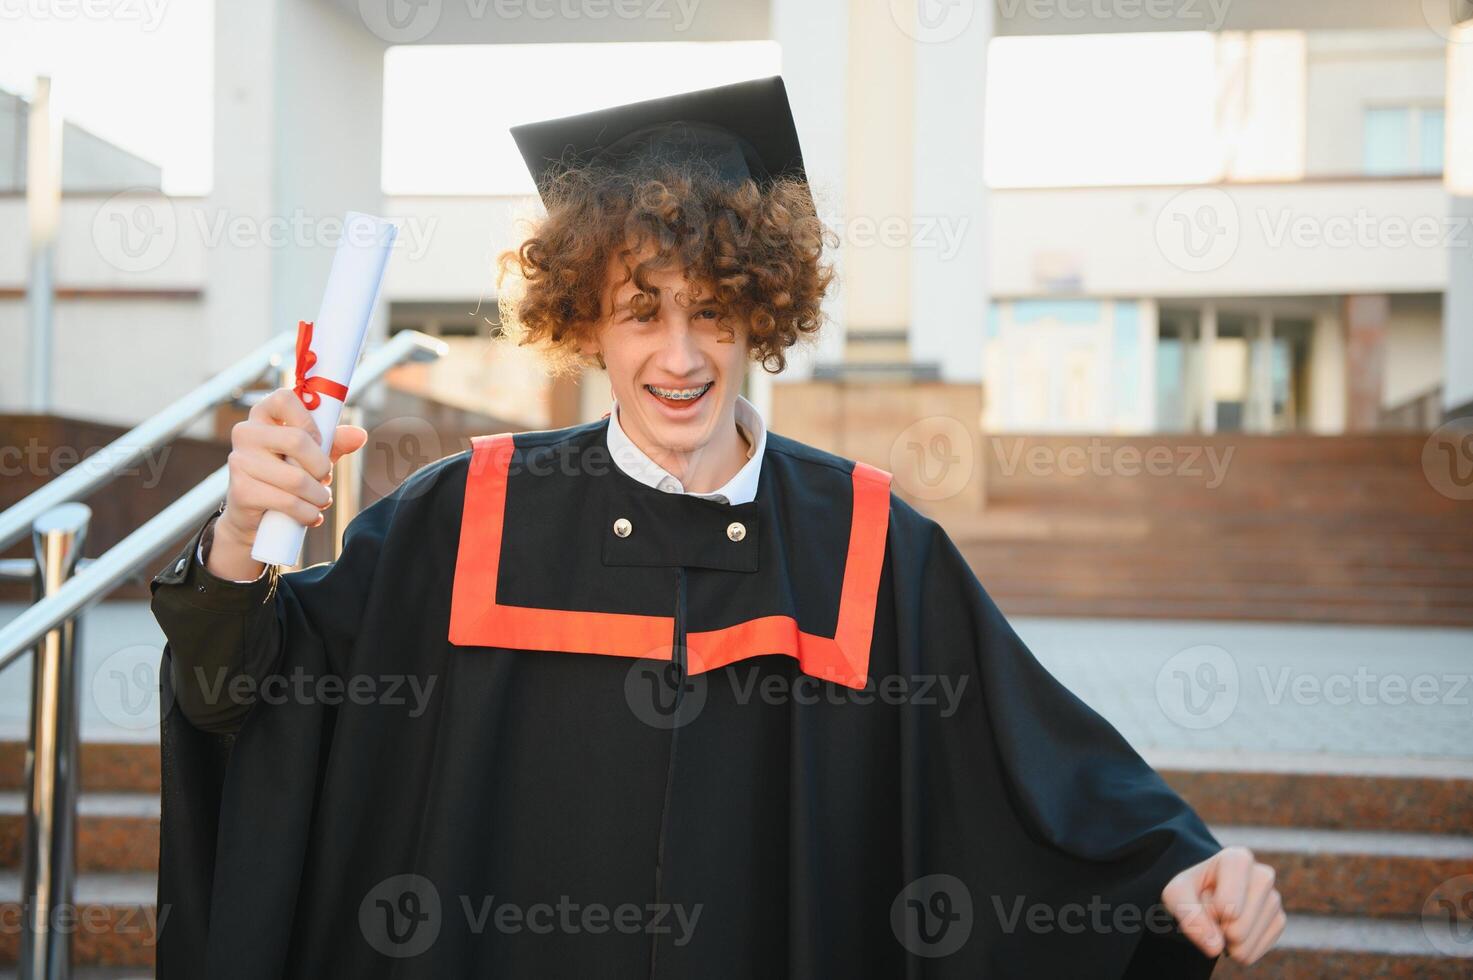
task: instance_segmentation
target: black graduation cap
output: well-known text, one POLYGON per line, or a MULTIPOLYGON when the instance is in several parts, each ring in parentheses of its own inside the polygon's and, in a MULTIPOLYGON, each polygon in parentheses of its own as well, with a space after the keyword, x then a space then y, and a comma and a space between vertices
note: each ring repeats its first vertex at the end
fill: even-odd
POLYGON ((734 182, 752 178, 759 186, 772 178, 788 176, 806 180, 798 138, 781 76, 770 77, 673 95, 585 113, 510 127, 510 131, 546 203, 545 189, 552 178, 565 167, 595 162, 637 170, 655 161, 695 157, 711 161, 722 179, 734 182))

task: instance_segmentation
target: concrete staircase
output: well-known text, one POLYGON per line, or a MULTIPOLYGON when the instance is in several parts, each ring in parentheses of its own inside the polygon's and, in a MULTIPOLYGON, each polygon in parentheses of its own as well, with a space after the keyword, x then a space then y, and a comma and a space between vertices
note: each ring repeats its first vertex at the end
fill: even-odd
POLYGON ((1473 976, 1473 814, 1473 764, 1416 760, 1345 760, 1340 766, 1316 756, 1273 771, 1238 771, 1224 767, 1221 760, 1203 760, 1207 768, 1172 767, 1156 762, 1163 775, 1206 819, 1223 845, 1242 844, 1276 869, 1290 923, 1278 947, 1251 970, 1224 961, 1214 976, 1268 978, 1387 977, 1445 978, 1473 976))
MULTIPOLYGON (((157 743, 83 743, 81 755, 83 786, 79 806, 74 962, 95 979, 152 976, 157 928, 155 915, 159 830, 159 751, 157 743)), ((25 744, 0 741, 0 897, 0 914, 12 928, 0 929, 0 969, 13 969, 18 957, 22 858, 25 804, 24 775, 25 744)))
MULTIPOLYGON (((1354 977, 1473 977, 1473 922, 1462 920, 1463 936, 1441 915, 1439 901, 1473 903, 1473 840, 1467 818, 1473 811, 1473 764, 1379 764, 1381 770, 1422 769, 1415 775, 1359 775, 1320 771, 1234 771, 1219 765, 1196 769, 1180 760, 1156 763, 1171 784, 1195 805, 1225 844, 1244 843, 1277 867, 1292 924, 1279 949, 1249 974, 1224 963, 1217 975, 1263 978, 1354 977)), ((86 743, 83 754, 84 785, 79 832, 78 930, 74 944, 77 963, 94 979, 149 976, 153 962, 158 834, 158 750, 156 744, 86 743)), ((23 745, 0 742, 0 895, 20 895, 23 745)), ((18 932, 0 930, 0 976, 16 962, 18 932)), ((19 911, 13 898, 0 909, 10 922, 17 922, 19 911)))

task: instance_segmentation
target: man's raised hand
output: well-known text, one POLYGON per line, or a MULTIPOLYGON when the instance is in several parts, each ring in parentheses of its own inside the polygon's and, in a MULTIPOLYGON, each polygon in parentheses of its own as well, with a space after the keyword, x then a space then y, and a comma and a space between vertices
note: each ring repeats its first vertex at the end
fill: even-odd
POLYGON ((257 578, 264 566, 249 556, 262 518, 268 510, 283 512, 305 526, 314 527, 323 522, 322 510, 331 505, 330 483, 333 463, 341 456, 359 450, 367 440, 367 432, 358 426, 341 425, 336 428, 330 454, 322 451, 320 436, 311 415, 291 388, 279 388, 252 407, 248 419, 235 425, 231 432, 232 450, 228 458, 229 482, 224 510, 215 525, 213 540, 207 556, 207 568, 220 577, 239 580, 257 578))
POLYGON ((1251 851, 1243 847, 1227 847, 1207 860, 1182 871, 1170 881, 1162 892, 1162 900, 1175 917, 1182 932, 1207 955, 1215 956, 1225 951, 1232 960, 1250 965, 1264 955, 1280 937, 1286 924, 1281 895, 1275 887, 1275 874, 1272 868, 1256 860, 1251 851))

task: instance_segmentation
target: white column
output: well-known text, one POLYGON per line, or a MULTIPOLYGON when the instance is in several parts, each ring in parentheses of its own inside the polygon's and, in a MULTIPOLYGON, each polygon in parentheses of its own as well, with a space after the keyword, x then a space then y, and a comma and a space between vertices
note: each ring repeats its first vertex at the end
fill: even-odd
POLYGON ((1157 359, 1160 338, 1160 310, 1158 301, 1153 298, 1145 298, 1138 301, 1141 322, 1140 381, 1141 389, 1137 433, 1155 433, 1161 423, 1158 414, 1157 359))
POLYGON ((1343 433, 1345 428, 1347 403, 1346 382, 1346 344, 1344 326, 1337 315, 1327 312, 1316 313, 1314 321, 1314 330, 1309 349, 1309 426, 1313 433, 1321 435, 1338 435, 1343 433))
POLYGON ((1260 311, 1250 343, 1250 378, 1248 422, 1249 431, 1266 432, 1271 431, 1273 418, 1272 401, 1272 333, 1273 319, 1271 311, 1267 309, 1260 311))
POLYGON ((36 414, 46 414, 53 410, 54 294, 55 255, 62 188, 62 138, 64 122, 56 110, 50 77, 40 76, 37 80, 27 116, 27 160, 25 169, 29 252, 26 304, 29 327, 29 410, 36 414))
POLYGON ((1216 401, 1213 388, 1212 375, 1218 323, 1216 303, 1207 302, 1202 306, 1199 335, 1196 354, 1196 374, 1198 402, 1198 431, 1207 434, 1216 433, 1216 401))
MULTIPOLYGON (((849 12, 847 0, 771 0, 772 37, 782 46, 782 73, 798 131, 806 170, 821 218, 837 231, 846 209, 847 153, 846 73, 849 69, 849 12)), ((843 358, 845 325, 841 287, 834 286, 823 304, 828 318, 815 348, 794 351, 788 358, 788 368, 777 380, 803 380, 811 377, 814 363, 836 363, 843 358)), ((837 249, 828 256, 838 267, 840 255, 837 249)))
MULTIPOLYGON (((1455 27, 1448 48, 1447 66, 1446 143, 1445 180, 1450 197, 1450 218, 1465 225, 1473 218, 1473 20, 1455 27)), ((1449 248, 1449 274, 1443 314, 1444 409, 1451 410, 1473 403, 1473 250, 1465 246, 1449 248)))
MULTIPOLYGON (((983 156, 986 54, 993 31, 993 3, 951 4, 939 22, 918 17, 915 27, 912 205, 913 235, 911 266, 909 344, 913 362, 939 362, 945 381, 980 382, 988 305, 986 273, 987 214, 983 156)), ((937 4, 920 0, 922 13, 936 14, 937 4)))
POLYGON ((266 249, 241 247, 230 243, 228 225, 260 222, 274 207, 272 174, 277 133, 274 125, 278 8, 276 0, 245 4, 216 0, 215 9, 213 180, 203 217, 207 257, 205 309, 210 369, 221 369, 275 332, 271 319, 272 302, 271 257, 266 249))
POLYGON ((294 328, 298 319, 314 319, 340 230, 335 224, 348 209, 381 214, 383 203, 380 180, 383 44, 346 7, 298 0, 257 0, 248 4, 219 0, 215 14, 214 181, 204 216, 208 261, 206 306, 213 368, 222 367, 270 335, 294 328))

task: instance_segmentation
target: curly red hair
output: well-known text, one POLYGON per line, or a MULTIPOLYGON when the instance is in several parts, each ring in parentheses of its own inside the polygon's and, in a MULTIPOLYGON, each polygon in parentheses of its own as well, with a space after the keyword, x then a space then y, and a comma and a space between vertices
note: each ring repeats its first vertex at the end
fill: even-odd
POLYGON ((547 212, 518 249, 497 256, 498 305, 504 334, 520 344, 533 344, 544 352, 554 370, 567 370, 581 362, 580 347, 608 311, 603 300, 611 263, 622 264, 627 276, 614 287, 633 280, 640 291, 629 300, 634 316, 650 316, 659 307, 659 291, 647 278, 656 269, 678 268, 721 310, 721 325, 730 337, 735 334, 734 320, 745 323, 749 355, 774 374, 786 367, 786 351, 801 340, 816 335, 823 322, 821 302, 834 277, 832 265, 823 261, 823 247, 837 245, 837 238, 817 217, 807 184, 794 178, 776 178, 759 187, 754 181, 726 182, 704 161, 690 160, 640 167, 637 174, 594 164, 561 169, 542 191, 547 212), (511 274, 516 288, 501 288, 511 274))

